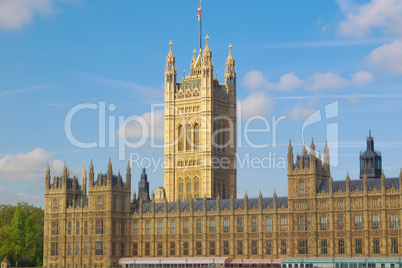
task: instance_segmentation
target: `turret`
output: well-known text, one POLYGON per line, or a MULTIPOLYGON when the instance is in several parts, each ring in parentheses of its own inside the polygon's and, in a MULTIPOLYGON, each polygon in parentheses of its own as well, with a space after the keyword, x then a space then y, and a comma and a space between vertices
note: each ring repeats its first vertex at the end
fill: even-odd
POLYGON ((50 172, 49 163, 48 161, 47 166, 45 178, 45 185, 46 187, 45 186, 46 192, 50 187, 50 177, 51 179, 50 172))
MULTIPOLYGON (((401 193, 402 191, 402 169, 400 170, 399 179, 399 189, 401 193)), ((402 199, 401 202, 402 204, 402 199)))
POLYGON ((291 143, 291 139, 289 139, 288 152, 287 158, 288 162, 288 172, 289 174, 289 170, 293 170, 293 148, 291 143))
POLYGON ((133 201, 134 203, 137 199, 136 193, 134 188, 133 195, 133 201))
POLYGON ((126 169, 126 187, 131 193, 131 169, 129 161, 126 169))
POLYGON ((347 171, 346 182, 346 192, 349 197, 350 194, 350 177, 348 172, 347 171))
POLYGON ((175 57, 172 51, 172 43, 170 40, 169 47, 170 45, 169 52, 166 58, 165 77, 165 91, 167 95, 168 98, 172 97, 174 97, 167 93, 174 93, 176 84, 176 78, 177 74, 175 64, 175 57))
POLYGON ((365 173, 363 176, 363 189, 364 193, 367 193, 367 185, 368 187, 367 180, 367 176, 365 173))
POLYGON ((139 193, 138 194, 138 198, 144 200, 150 200, 149 195, 149 183, 147 180, 147 176, 145 166, 142 171, 141 178, 141 179, 138 184, 139 193))
POLYGON ((330 170, 329 164, 330 166, 330 161, 329 150, 327 142, 326 143, 324 150, 324 171, 329 174, 330 170))
POLYGON ((207 79, 202 79, 201 86, 204 87, 209 87, 212 85, 213 71, 212 57, 212 53, 210 49, 208 41, 209 39, 208 34, 206 37, 206 45, 202 54, 201 69, 201 76, 206 78, 207 79))
POLYGON ((385 186, 386 188, 385 180, 385 176, 384 172, 382 172, 381 177, 381 191, 384 195, 386 193, 386 189, 385 186))
POLYGON ((82 179, 81 177, 82 183, 82 194, 85 195, 86 195, 87 187, 87 179, 86 174, 85 163, 82 171, 82 179))
POLYGON ((92 159, 91 159, 89 174, 89 189, 91 189, 94 185, 94 168, 92 159))
POLYGON ((333 194, 333 179, 332 175, 330 175, 329 180, 329 194, 332 198, 333 194))
POLYGON ((236 72, 234 66, 235 68, 235 61, 232 55, 232 46, 230 43, 229 48, 229 54, 226 61, 225 78, 225 84, 228 92, 233 91, 234 95, 236 92, 234 89, 236 88, 236 72))
POLYGON ((312 138, 310 146, 310 166, 313 166, 314 168, 315 164, 315 160, 316 156, 315 151, 315 145, 313 139, 314 138, 312 138))
POLYGON ((62 187, 63 191, 66 191, 67 189, 67 185, 68 173, 68 169, 65 161, 64 163, 63 171, 62 180, 62 184, 61 189, 62 187))
POLYGON ((244 208, 247 213, 248 210, 248 195, 246 190, 244 198, 244 208))
POLYGON ((113 173, 111 159, 109 156, 108 170, 107 173, 107 185, 110 189, 112 186, 112 179, 113 173))
POLYGON ((277 198, 276 189, 274 189, 273 200, 273 208, 275 212, 277 209, 277 198))

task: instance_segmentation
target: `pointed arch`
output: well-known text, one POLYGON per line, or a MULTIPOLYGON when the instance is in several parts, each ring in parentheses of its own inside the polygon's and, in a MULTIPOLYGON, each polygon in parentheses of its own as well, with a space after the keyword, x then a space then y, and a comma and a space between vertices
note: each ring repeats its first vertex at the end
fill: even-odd
POLYGON ((191 150, 191 126, 188 124, 187 123, 186 130, 186 138, 185 136, 186 142, 186 150, 191 150))
POLYGON ((195 123, 194 126, 193 141, 194 149, 197 150, 199 149, 200 141, 200 125, 197 123, 195 123))
POLYGON ((183 151, 184 147, 184 129, 182 125, 179 125, 178 130, 178 151, 183 151))

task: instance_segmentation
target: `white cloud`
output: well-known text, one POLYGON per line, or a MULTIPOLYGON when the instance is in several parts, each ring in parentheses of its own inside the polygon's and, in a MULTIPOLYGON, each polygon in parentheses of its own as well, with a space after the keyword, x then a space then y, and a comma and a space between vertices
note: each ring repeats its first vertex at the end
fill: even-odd
POLYGON ((253 70, 247 73, 243 79, 243 83, 247 89, 256 90, 254 89, 277 90, 282 91, 293 90, 299 88, 316 91, 328 89, 341 89, 347 87, 351 83, 358 85, 362 85, 374 82, 374 75, 366 71, 360 71, 351 75, 352 77, 350 81, 337 73, 330 72, 324 73, 316 73, 309 76, 305 79, 300 78, 292 72, 285 74, 281 76, 278 83, 272 83, 267 80, 261 72, 253 70))
POLYGON ((272 113, 274 101, 268 96, 264 94, 260 93, 250 93, 248 97, 244 100, 238 103, 238 109, 237 113, 239 118, 241 117, 241 120, 246 120, 254 116, 262 116, 266 117, 272 113))
POLYGON ((159 139, 164 139, 164 110, 155 110, 152 112, 148 112, 142 115, 135 118, 135 119, 120 127, 117 133, 118 137, 135 138, 140 138, 144 137, 148 138, 153 137, 159 139))
POLYGON ((373 0, 367 3, 365 3, 359 6, 353 4, 352 0, 338 0, 337 2, 345 18, 339 25, 339 31, 342 35, 359 38, 366 36, 376 29, 381 29, 396 36, 402 36, 402 1, 398 0, 373 0))
POLYGON ((43 195, 39 196, 34 196, 28 195, 24 193, 16 193, 10 192, 1 187, 0 188, 0 204, 14 204, 22 202, 26 202, 29 204, 39 205, 43 207, 44 202, 44 198, 43 195))
POLYGON ((393 74, 397 74, 402 75, 402 40, 397 40, 389 44, 385 44, 373 50, 368 56, 368 65, 382 71, 393 74))
POLYGON ((316 109, 314 109, 314 101, 310 101, 306 104, 301 103, 303 102, 298 102, 293 108, 292 110, 287 112, 288 117, 292 120, 301 121, 303 121, 316 111, 316 109))
POLYGON ((33 22, 33 17, 37 15, 46 16, 55 12, 52 6, 53 0, 0 0, 0 29, 9 30, 17 30, 21 28, 25 25, 33 22))
POLYGON ((263 89, 268 87, 268 82, 264 77, 264 76, 261 72, 253 70, 247 73, 243 79, 243 85, 248 89, 263 89))
POLYGON ((303 84, 303 80, 296 76, 293 72, 285 74, 281 76, 278 83, 268 82, 268 79, 264 77, 262 73, 258 71, 252 70, 247 73, 243 79, 243 85, 248 89, 259 89, 274 90, 285 91, 295 89, 299 87, 303 84))
POLYGON ((351 84, 352 83, 359 86, 361 85, 365 85, 371 83, 375 81, 374 75, 372 73, 362 70, 363 71, 359 71, 351 75, 352 76, 351 80, 351 84))
POLYGON ((61 173, 64 164, 59 160, 54 160, 53 155, 47 152, 43 148, 39 148, 27 153, 22 153, 14 155, 10 154, 0 158, 0 182, 44 182, 46 166, 49 161, 52 174, 59 172, 61 173))
POLYGON ((301 86, 304 82, 304 81, 297 76, 292 72, 281 76, 279 82, 276 84, 271 84, 271 85, 274 89, 281 90, 288 90, 295 89, 301 86))
POLYGON ((326 72, 328 73, 320 74, 322 73, 317 73, 307 78, 305 87, 307 88, 305 89, 316 91, 324 89, 338 89, 347 87, 349 83, 350 82, 346 79, 341 77, 339 74, 331 72, 326 72))

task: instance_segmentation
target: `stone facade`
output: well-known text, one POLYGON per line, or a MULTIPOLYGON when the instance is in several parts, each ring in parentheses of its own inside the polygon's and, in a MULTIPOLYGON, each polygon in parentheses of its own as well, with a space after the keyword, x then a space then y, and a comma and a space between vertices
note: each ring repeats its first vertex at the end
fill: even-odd
POLYGON ((166 60, 165 79, 165 156, 164 185, 168 201, 186 200, 190 198, 217 198, 215 197, 229 198, 232 193, 236 197, 237 190, 236 177, 236 79, 235 62, 229 45, 229 55, 226 61, 226 66, 224 78, 224 84, 220 84, 218 78, 214 77, 213 70, 212 53, 209 47, 207 35, 205 49, 199 52, 198 58, 195 49, 190 69, 190 75, 183 77, 182 83, 176 81, 177 74, 175 64, 175 57, 172 51, 172 43, 166 60))
MULTIPOLYGON (((373 256, 399 256, 402 232, 400 220, 402 216, 402 171, 399 178, 385 178, 384 173, 378 178, 369 179, 366 172, 361 179, 351 180, 347 174, 345 181, 333 181, 330 171, 328 146, 324 150, 324 156, 316 155, 314 141, 311 142, 309 153, 304 146, 301 156, 294 157, 291 141, 288 148, 288 197, 263 197, 236 199, 235 132, 226 123, 230 121, 236 123, 236 76, 231 49, 226 63, 225 84, 221 85, 213 75, 212 55, 207 42, 202 54, 193 57, 190 75, 183 78, 183 82, 177 83, 175 61, 171 46, 167 58, 165 100, 165 143, 170 145, 165 149, 165 189, 159 188, 149 197, 149 186, 144 168, 141 176, 139 196, 134 193, 131 200, 131 168, 127 166, 124 183, 121 173, 114 175, 110 158, 106 174, 99 173, 95 178, 93 162, 90 165, 88 175, 84 166, 80 185, 75 174, 72 179, 65 163, 62 177, 56 177, 51 181, 50 168, 46 169, 45 186, 44 254, 44 267, 116 267, 120 257, 185 257, 210 256, 248 259, 296 257, 373 256), (228 158, 228 168, 214 168, 208 160, 228 158), (217 131, 228 127, 234 138, 224 134, 212 135, 217 131), (218 143, 213 147, 215 137, 218 143)), ((374 148, 374 140, 367 143, 374 148)))

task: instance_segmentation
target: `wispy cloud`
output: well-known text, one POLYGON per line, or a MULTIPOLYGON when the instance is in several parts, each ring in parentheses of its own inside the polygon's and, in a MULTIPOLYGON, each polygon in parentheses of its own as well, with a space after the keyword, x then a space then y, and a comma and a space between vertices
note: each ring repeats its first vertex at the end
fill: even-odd
POLYGON ((365 46, 381 44, 392 41, 392 39, 388 38, 370 38, 369 39, 365 39, 343 40, 325 40, 321 41, 303 42, 284 43, 280 44, 270 44, 262 46, 262 48, 316 48, 333 47, 356 46, 365 46))
POLYGON ((314 98, 321 99, 344 99, 359 98, 363 99, 364 98, 383 98, 387 99, 402 98, 402 94, 389 95, 381 94, 344 94, 340 95, 323 95, 311 96, 313 95, 305 96, 290 96, 278 97, 274 97, 271 99, 278 100, 295 100, 310 99, 314 98))
POLYGON ((27 202, 27 203, 36 205, 43 206, 44 202, 44 198, 43 195, 39 196, 27 195, 29 194, 21 193, 16 193, 8 191, 1 187, 0 188, 0 204, 15 204, 21 202, 27 202))
POLYGON ((23 88, 19 89, 9 90, 1 92, 0 93, 0 97, 5 96, 7 96, 19 94, 28 92, 33 91, 41 90, 45 88, 45 86, 34 86, 32 87, 23 88))

